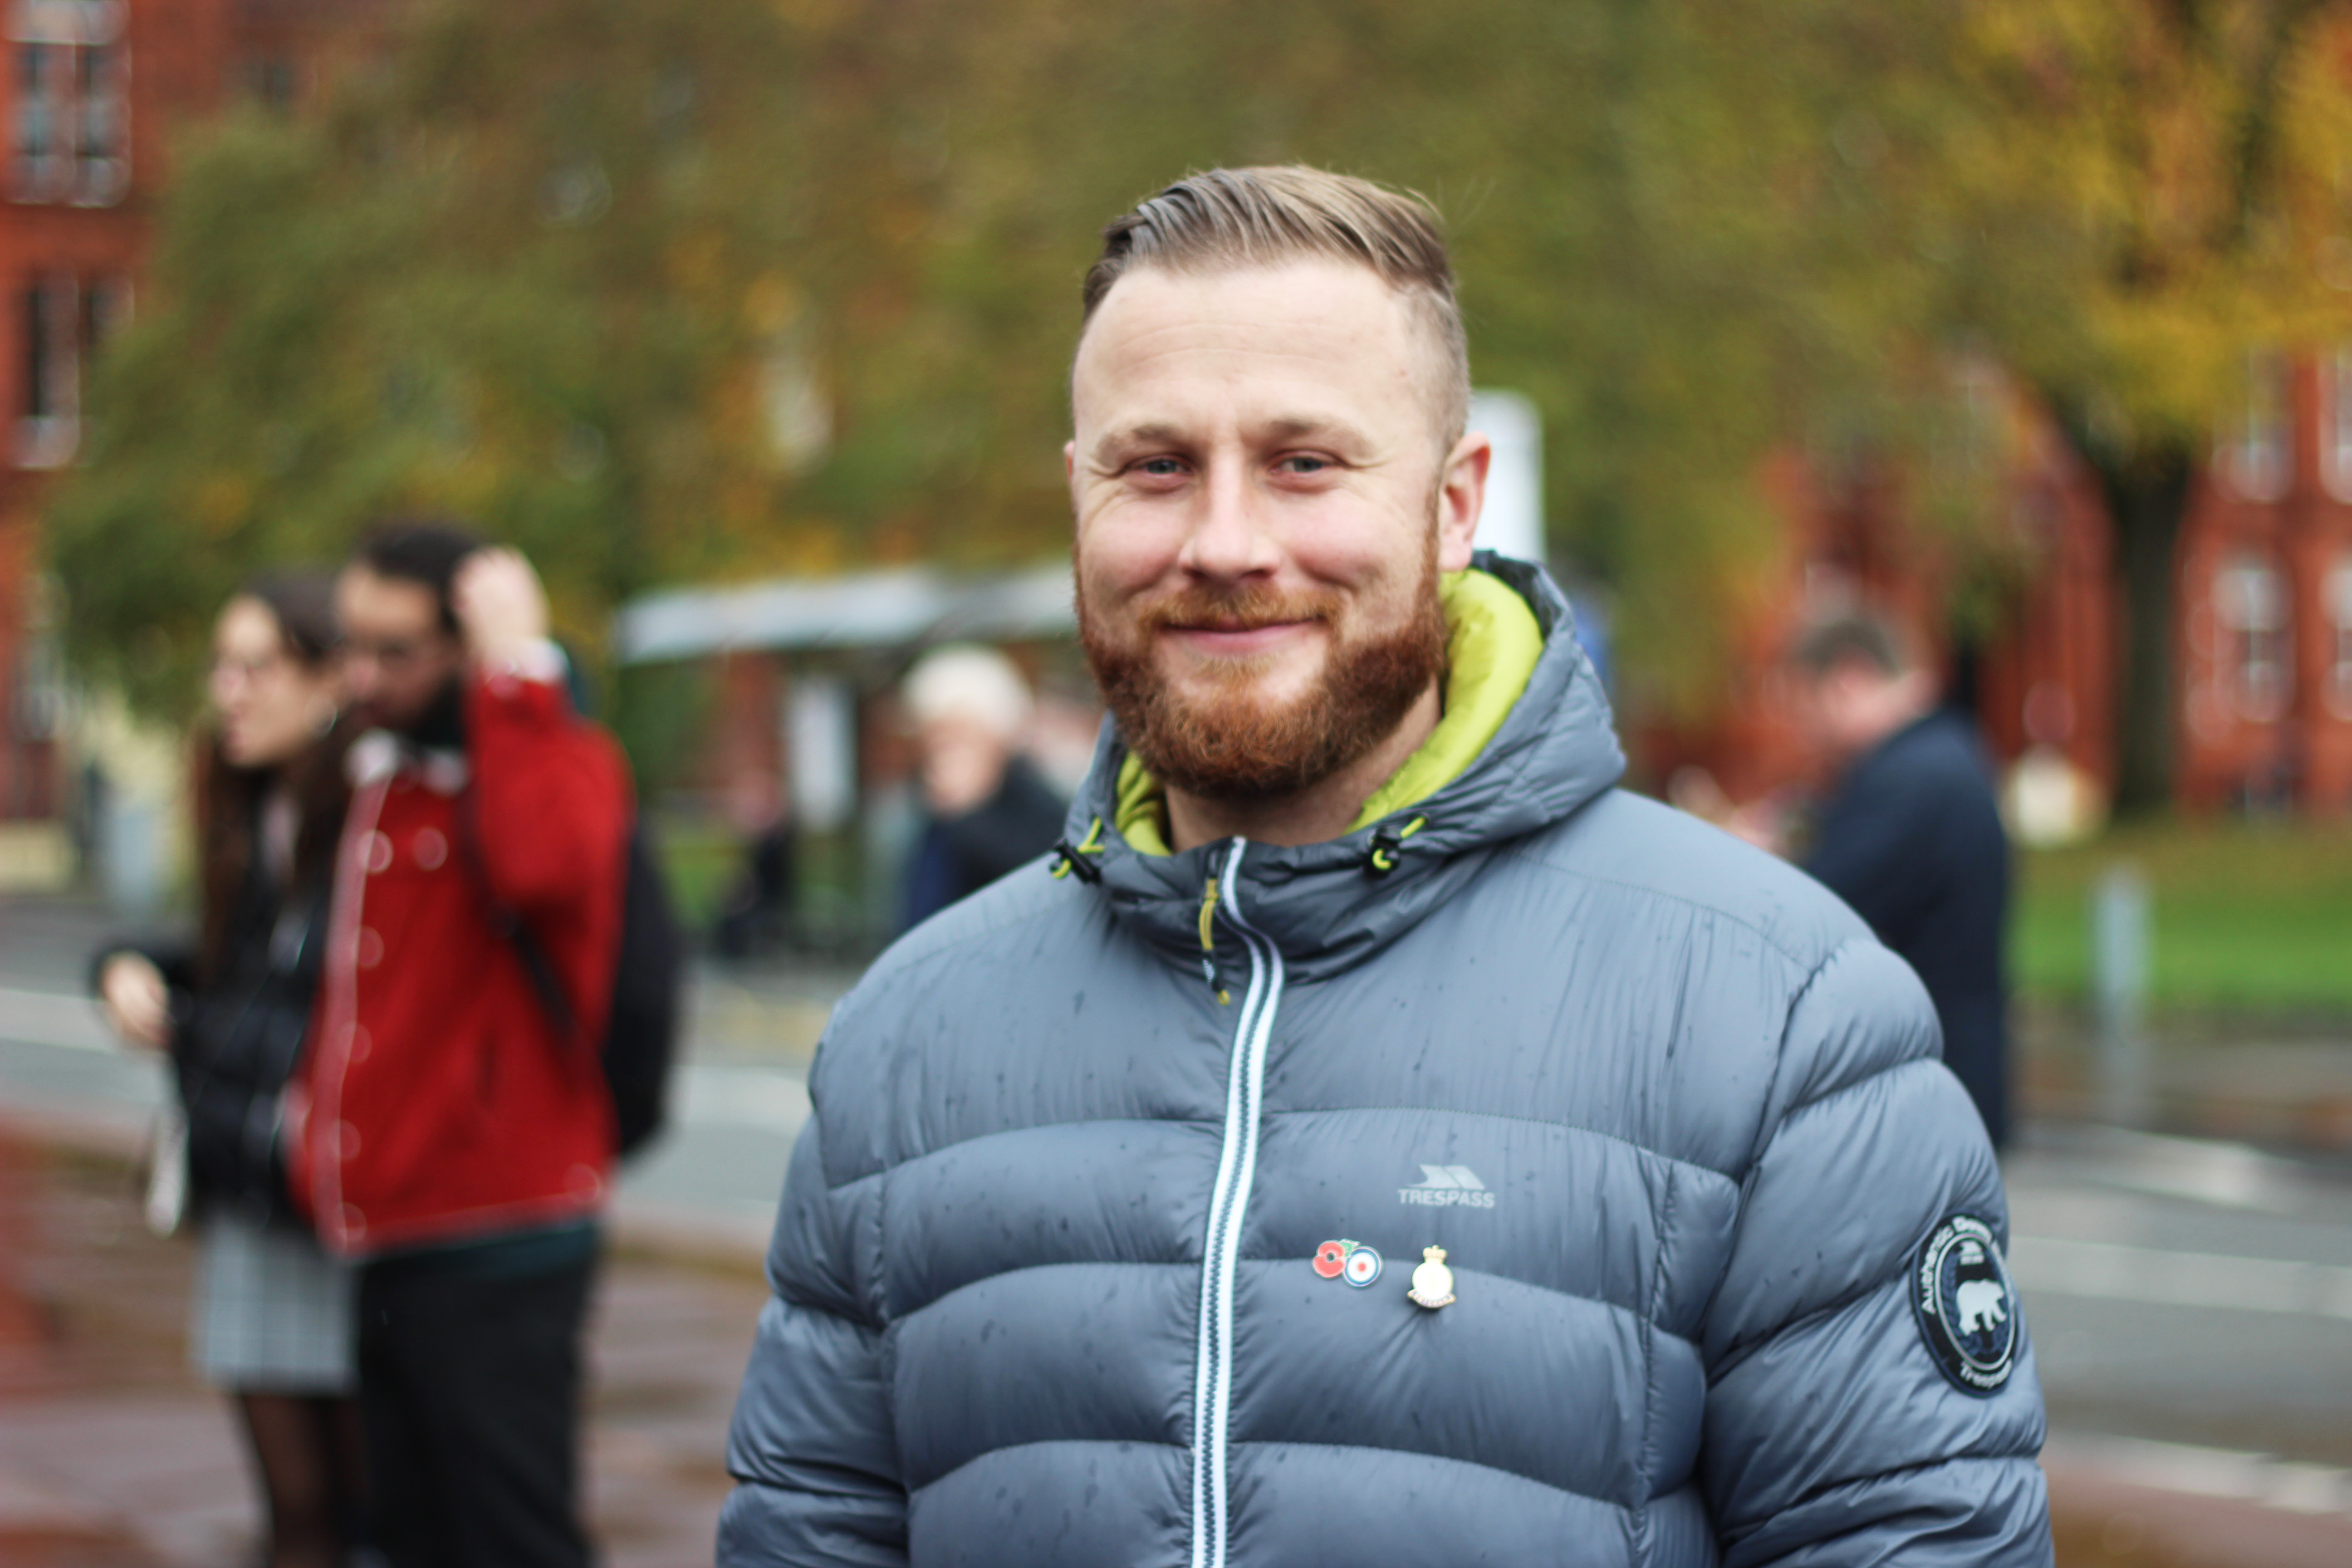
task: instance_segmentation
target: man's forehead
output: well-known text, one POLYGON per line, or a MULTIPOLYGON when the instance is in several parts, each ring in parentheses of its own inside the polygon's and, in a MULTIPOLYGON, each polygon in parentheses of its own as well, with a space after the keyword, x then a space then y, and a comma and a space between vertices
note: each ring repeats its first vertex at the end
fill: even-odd
POLYGON ((378 617, 419 616, 437 621, 438 603, 434 590, 426 584, 408 579, 383 575, 362 563, 354 563, 340 573, 336 586, 339 605, 347 613, 356 609, 378 617))
POLYGON ((1372 349, 1405 350, 1411 324, 1405 300, 1369 268, 1325 258, 1311 258, 1272 265, 1180 270, 1156 266, 1140 266, 1119 279, 1106 294, 1082 336, 1077 357, 1081 366, 1093 353, 1153 352, 1163 334, 1178 332, 1251 343, 1270 326, 1305 333, 1327 334, 1372 349))
POLYGON ((1426 355, 1403 301, 1370 269, 1334 261, 1314 261, 1197 273, 1147 267, 1122 278, 1107 295, 1081 341, 1073 371, 1074 411, 1092 439, 1153 433, 1157 426, 1192 423, 1207 413, 1239 413, 1226 400, 1247 396, 1252 424, 1292 426, 1303 434, 1325 424, 1359 422, 1361 399, 1417 392, 1426 355))

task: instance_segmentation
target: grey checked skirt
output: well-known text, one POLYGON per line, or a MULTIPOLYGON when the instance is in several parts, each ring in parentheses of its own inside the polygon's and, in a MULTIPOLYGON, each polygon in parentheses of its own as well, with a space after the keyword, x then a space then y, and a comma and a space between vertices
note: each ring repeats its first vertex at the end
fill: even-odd
POLYGON ((194 1368, 205 1381, 225 1390, 311 1394, 347 1394, 356 1388, 354 1272, 350 1266, 329 1257, 313 1238, 299 1231, 260 1226, 233 1215, 207 1215, 200 1225, 196 1285, 192 1302, 191 1343, 194 1368))

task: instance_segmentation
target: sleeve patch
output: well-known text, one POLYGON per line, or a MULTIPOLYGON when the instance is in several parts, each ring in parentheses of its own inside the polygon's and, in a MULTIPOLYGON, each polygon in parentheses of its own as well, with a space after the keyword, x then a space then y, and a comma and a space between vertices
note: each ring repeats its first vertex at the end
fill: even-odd
POLYGON ((1937 1225, 1914 1253, 1909 1276, 1911 1303, 1916 1323, 1930 1355, 1944 1376, 1963 1393, 1987 1398, 2006 1386, 2013 1370, 2021 1326, 2018 1298, 1990 1225, 1973 1215, 1954 1213, 1937 1225))

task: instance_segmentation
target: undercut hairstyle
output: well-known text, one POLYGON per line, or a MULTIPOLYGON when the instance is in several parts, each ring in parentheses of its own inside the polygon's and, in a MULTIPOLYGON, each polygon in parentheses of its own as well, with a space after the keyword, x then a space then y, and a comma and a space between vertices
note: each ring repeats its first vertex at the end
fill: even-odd
POLYGON ((1880 677, 1894 679, 1909 673, 1913 666, 1903 637, 1891 622, 1871 612, 1856 611, 1839 615, 1811 625, 1800 636, 1791 652, 1792 662, 1811 679, 1820 679, 1848 662, 1860 663, 1880 677))
POLYGON ((1206 171, 1187 176, 1115 220, 1104 231, 1104 250, 1085 276, 1082 321, 1088 322, 1115 283, 1133 268, 1152 268, 1198 275, 1325 258, 1368 267, 1402 298, 1428 338, 1433 358, 1430 389, 1443 447, 1450 449, 1466 426, 1470 392, 1466 337, 1440 216, 1427 199, 1359 178, 1296 164, 1206 171))
POLYGON ((486 540, 471 531, 451 521, 423 519, 391 519, 373 523, 362 537, 352 561, 380 578, 419 584, 435 594, 442 630, 454 636, 461 633, 452 597, 453 581, 465 560, 486 546, 486 540))

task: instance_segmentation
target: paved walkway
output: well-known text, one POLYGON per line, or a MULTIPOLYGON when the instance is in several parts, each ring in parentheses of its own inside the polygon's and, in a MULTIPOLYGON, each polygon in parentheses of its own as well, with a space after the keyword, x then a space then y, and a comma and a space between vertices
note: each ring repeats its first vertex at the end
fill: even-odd
MULTIPOLYGON (((2019 1234, 2013 1251, 2058 1431, 2046 1456, 2064 1568, 2347 1568, 2352 1553, 2352 1187, 2327 1169, 2228 1145, 2074 1130, 2039 1121, 2033 1142, 2007 1163, 2019 1234)), ((88 907, 0 900, 0 1568, 245 1568, 255 1523, 236 1431, 218 1400, 183 1368, 189 1249, 141 1230, 124 1159, 140 1145, 162 1081, 154 1063, 113 1050, 80 994, 79 966, 104 917, 88 907)), ((623 1255, 606 1275, 595 1331, 591 1464, 594 1525, 614 1568, 707 1564, 720 1499, 725 1426, 763 1291, 755 1268, 792 1136, 806 1113, 805 1056, 842 977, 817 971, 699 974, 673 1134, 624 1177, 616 1226, 623 1255)), ((2352 1047, 2314 1040, 2222 1047, 2177 1060, 2208 1077, 2183 1099, 2305 1152, 2339 1147, 2332 1106, 2352 1081, 2352 1047)), ((2045 1112, 2081 1094, 2060 1060, 2028 1092, 2045 1112)))
MULTIPOLYGON (((158 1241, 141 1229, 129 1173, 115 1161, 11 1142, 0 1143, 0 1564, 7 1568, 245 1568, 257 1524, 238 1436, 224 1404, 186 1372, 184 1349, 191 1250, 184 1240, 158 1241)), ((748 1264, 698 1266, 624 1254, 604 1278, 593 1342, 593 1393, 589 1447, 593 1524, 611 1568, 696 1568, 711 1561, 714 1518, 730 1485, 722 1466, 726 1426, 764 1288, 748 1264)))

